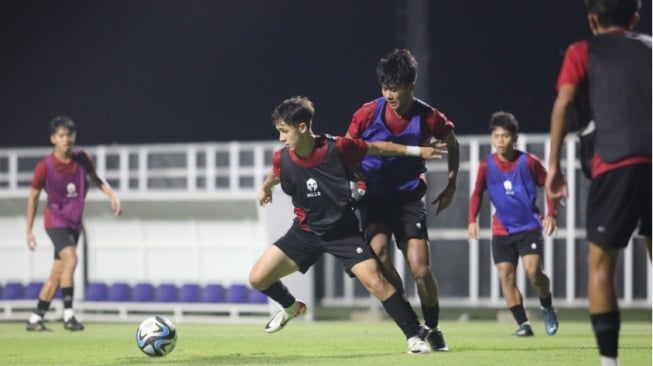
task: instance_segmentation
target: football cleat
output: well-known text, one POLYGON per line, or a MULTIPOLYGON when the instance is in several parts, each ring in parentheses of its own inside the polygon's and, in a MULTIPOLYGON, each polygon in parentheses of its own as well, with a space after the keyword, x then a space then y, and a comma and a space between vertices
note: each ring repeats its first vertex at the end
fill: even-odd
POLYGON ((268 333, 272 333, 276 332, 280 330, 292 319, 304 314, 306 312, 307 308, 306 304, 298 299, 294 304, 287 308, 282 309, 273 316, 268 322, 265 327, 265 331, 268 333))
POLYGON ((550 336, 555 335, 558 329, 558 321, 556 313, 552 306, 548 309, 542 309, 544 321, 545 329, 546 333, 550 336))
POLYGON ((43 332, 47 332, 51 331, 51 329, 45 326, 44 321, 40 320, 36 322, 27 322, 26 329, 28 331, 43 332))
POLYGON ((75 317, 74 316, 69 319, 69 320, 64 322, 64 328, 71 331, 80 331, 84 329, 84 325, 77 321, 75 317))
POLYGON ((408 349, 407 354, 421 354, 430 353, 431 350, 427 343, 420 337, 418 332, 418 335, 408 338, 407 343, 408 341, 408 349))
POLYGON ((534 334, 531 327, 529 323, 524 323, 511 335, 518 337, 529 337, 534 336, 534 334))

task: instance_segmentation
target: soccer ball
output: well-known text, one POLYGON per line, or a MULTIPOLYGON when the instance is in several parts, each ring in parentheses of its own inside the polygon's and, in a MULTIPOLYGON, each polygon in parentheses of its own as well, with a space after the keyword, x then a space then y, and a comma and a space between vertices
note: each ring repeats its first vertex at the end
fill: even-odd
POLYGON ((149 356, 156 357, 164 356, 172 351, 176 345, 177 333, 175 325, 168 319, 162 316, 151 316, 142 321, 137 330, 136 337, 136 341, 137 345, 141 351, 149 356))

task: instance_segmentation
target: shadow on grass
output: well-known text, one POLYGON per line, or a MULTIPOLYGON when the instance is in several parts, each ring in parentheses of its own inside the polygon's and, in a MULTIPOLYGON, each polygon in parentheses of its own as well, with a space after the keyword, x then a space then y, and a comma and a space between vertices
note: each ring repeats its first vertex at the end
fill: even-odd
POLYGON ((385 353, 365 354, 344 354, 330 356, 282 355, 277 355, 265 353, 256 353, 250 354, 234 353, 225 355, 185 357, 181 359, 174 357, 129 357, 117 359, 110 363, 104 363, 98 365, 147 365, 152 364, 163 365, 242 365, 246 364, 265 365, 265 364, 272 365, 287 364, 291 363, 295 364, 308 365, 317 362, 323 362, 331 360, 336 364, 340 360, 350 360, 360 358, 381 357, 390 355, 396 356, 398 352, 383 352, 385 353))

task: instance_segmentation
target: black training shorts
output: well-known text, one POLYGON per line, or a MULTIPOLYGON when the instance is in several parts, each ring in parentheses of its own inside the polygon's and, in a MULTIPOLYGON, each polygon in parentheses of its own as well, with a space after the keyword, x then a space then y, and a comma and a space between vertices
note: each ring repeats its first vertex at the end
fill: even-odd
POLYGON ((428 234, 426 224, 426 210, 424 200, 411 198, 411 199, 396 197, 364 197, 361 209, 361 218, 366 237, 370 239, 379 233, 384 232, 389 235, 393 233, 398 244, 407 239, 421 239, 428 240, 428 234))
POLYGON ((80 233, 78 231, 72 230, 68 228, 47 228, 46 232, 50 238, 54 246, 54 259, 57 260, 61 259, 59 254, 62 249, 68 246, 76 246, 79 238, 80 233))
POLYGON ((587 207, 587 237, 590 242, 609 248, 621 248, 625 247, 638 224, 640 225, 639 235, 651 237, 651 222, 652 198, 651 191, 652 181, 651 164, 636 164, 609 171, 596 177, 591 181, 587 207))
POLYGON ((519 257, 531 254, 536 254, 543 258, 543 249, 544 241, 541 232, 533 230, 531 231, 526 231, 508 235, 506 236, 493 236, 492 241, 492 254, 495 265, 502 262, 509 262, 515 265, 517 265, 519 257))
POLYGON ((274 244, 287 256, 298 265, 300 272, 305 273, 320 257, 324 253, 329 253, 341 261, 344 265, 345 270, 351 275, 351 267, 365 260, 375 258, 373 253, 365 241, 362 234, 357 229, 353 230, 343 230, 342 235, 334 236, 333 235, 327 238, 319 236, 313 233, 302 230, 297 224, 293 224, 286 234, 277 240, 274 244))

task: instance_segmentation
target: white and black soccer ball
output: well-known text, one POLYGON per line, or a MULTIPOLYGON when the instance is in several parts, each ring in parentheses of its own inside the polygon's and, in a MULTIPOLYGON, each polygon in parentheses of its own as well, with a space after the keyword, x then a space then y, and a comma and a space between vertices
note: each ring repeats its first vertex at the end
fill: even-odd
POLYGON ((141 351, 149 356, 156 357, 164 356, 172 351, 176 345, 177 333, 175 325, 168 319, 162 316, 151 316, 142 321, 137 330, 136 337, 136 341, 137 345, 141 351))

